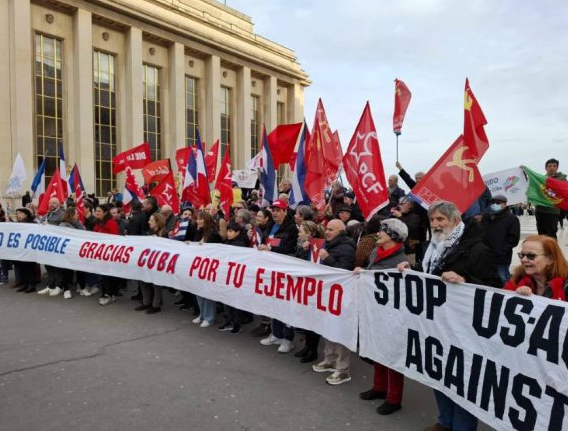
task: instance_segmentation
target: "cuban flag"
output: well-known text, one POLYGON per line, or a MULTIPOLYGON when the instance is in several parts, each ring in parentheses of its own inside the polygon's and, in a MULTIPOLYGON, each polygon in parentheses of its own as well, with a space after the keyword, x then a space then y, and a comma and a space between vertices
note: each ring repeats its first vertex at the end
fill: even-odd
POLYGON ((196 144, 196 151, 190 151, 189 160, 185 173, 182 194, 182 200, 191 202, 195 208, 203 207, 211 202, 209 186, 202 145, 200 138, 199 131, 197 131, 196 144))
POLYGON ((260 187, 262 191, 262 206, 266 207, 276 200, 278 196, 276 179, 276 173, 271 153, 268 142, 265 126, 263 124, 263 137, 261 153, 262 153, 261 168, 261 176, 260 187))
POLYGON ((66 199, 70 191, 72 192, 75 190, 70 187, 69 180, 67 176, 67 170, 64 152, 63 145, 62 143, 59 147, 59 163, 60 177, 64 184, 65 185, 64 190, 64 195, 66 199))
POLYGON ((292 209, 294 209, 301 204, 310 204, 310 199, 304 188, 306 174, 305 157, 305 147, 306 139, 308 135, 307 126, 305 122, 301 133, 297 150, 297 156, 294 164, 292 168, 291 189, 289 202, 292 209))
POLYGON ((31 186, 32 194, 32 198, 39 197, 45 193, 45 167, 46 159, 44 158, 40 166, 33 179, 31 186))
POLYGON ((130 166, 125 167, 125 176, 126 174, 123 196, 123 206, 128 205, 130 201, 134 200, 138 200, 142 201, 145 197, 145 195, 142 189, 138 183, 130 166))

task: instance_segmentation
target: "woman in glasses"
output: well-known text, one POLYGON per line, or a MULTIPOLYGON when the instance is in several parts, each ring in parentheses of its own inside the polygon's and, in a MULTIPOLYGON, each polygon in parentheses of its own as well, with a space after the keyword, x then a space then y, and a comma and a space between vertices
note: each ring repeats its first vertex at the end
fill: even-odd
MULTIPOLYGON (((391 268, 396 268, 399 263, 409 261, 404 252, 404 244, 408 237, 408 227, 401 221, 394 218, 381 221, 377 235, 376 247, 372 251, 369 258, 368 270, 383 270, 391 268)), ((372 388, 364 392, 360 393, 360 398, 364 400, 386 399, 377 409, 377 413, 384 415, 389 415, 401 409, 401 402, 403 393, 404 375, 379 363, 374 363, 374 383, 372 388)), ((361 271, 360 266, 353 271, 357 274, 361 271)))
POLYGON ((527 237, 523 242, 520 254, 521 265, 515 269, 514 274, 506 285, 505 289, 514 291, 527 296, 534 294, 553 299, 558 299, 566 301, 568 288, 568 263, 562 253, 557 241, 550 237, 542 235, 535 235, 527 237))

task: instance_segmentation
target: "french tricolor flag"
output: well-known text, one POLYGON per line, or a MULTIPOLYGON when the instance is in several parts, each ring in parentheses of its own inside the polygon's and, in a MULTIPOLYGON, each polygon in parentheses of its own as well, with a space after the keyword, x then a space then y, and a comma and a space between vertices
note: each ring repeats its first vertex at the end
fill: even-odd
POLYGON ((262 154, 261 165, 261 178, 262 202, 262 206, 267 206, 277 199, 278 195, 276 179, 276 173, 270 148, 268 142, 265 126, 263 124, 263 137, 261 153, 262 154))
POLYGON ((291 183, 292 187, 289 200, 291 209, 295 209, 298 205, 303 204, 310 205, 310 199, 305 190, 304 186, 306 174, 305 157, 305 145, 308 135, 309 137, 306 123, 304 122, 302 133, 301 131, 295 162, 292 168, 292 174, 291 183))

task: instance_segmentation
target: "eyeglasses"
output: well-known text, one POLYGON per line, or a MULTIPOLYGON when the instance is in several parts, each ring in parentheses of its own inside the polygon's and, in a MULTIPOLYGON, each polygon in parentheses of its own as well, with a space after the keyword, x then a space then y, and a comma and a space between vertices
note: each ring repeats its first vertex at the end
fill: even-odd
POLYGON ((538 256, 544 256, 545 254, 526 253, 519 252, 518 255, 519 259, 523 259, 525 256, 528 260, 532 261, 533 260, 538 256))

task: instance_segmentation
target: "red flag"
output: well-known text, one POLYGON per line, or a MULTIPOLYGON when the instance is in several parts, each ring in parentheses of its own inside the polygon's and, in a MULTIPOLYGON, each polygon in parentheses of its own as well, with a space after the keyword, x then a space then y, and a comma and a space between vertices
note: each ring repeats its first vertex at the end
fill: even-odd
POLYGON ((306 175, 304 183, 304 189, 312 202, 318 209, 323 209, 326 204, 324 190, 326 186, 325 161, 323 156, 322 137, 322 132, 318 122, 316 122, 314 133, 312 134, 305 151, 306 159, 306 175))
POLYGON ((489 147, 488 139, 485 133, 484 126, 488 123, 473 93, 470 88, 468 79, 466 79, 464 97, 464 127, 463 136, 465 145, 469 147, 472 152, 472 154, 478 161, 482 157, 489 147))
POLYGON ((140 169, 142 168, 151 162, 150 147, 148 143, 143 143, 143 144, 125 151, 119 154, 113 158, 113 174, 116 174, 125 170, 126 166, 129 165, 133 169, 140 169))
POLYGON ((49 200, 53 198, 57 198, 61 204, 65 204, 65 195, 66 185, 64 180, 60 176, 59 169, 56 169, 47 188, 40 201, 37 211, 38 215, 44 215, 48 213, 48 208, 49 200))
POLYGON ((208 181, 212 182, 216 179, 217 167, 219 144, 219 140, 218 139, 205 155, 204 160, 205 158, 205 164, 207 172, 208 181))
POLYGON ((216 180, 215 184, 215 188, 219 191, 220 195, 219 208, 222 210, 225 217, 229 217, 231 208, 233 201, 232 176, 231 164, 229 150, 226 151, 220 168, 219 175, 216 180))
POLYGON ((171 171, 169 158, 152 162, 146 165, 142 170, 142 174, 144 178, 144 184, 150 184, 154 182, 161 182, 171 171))
POLYGON ((286 124, 277 126, 268 136, 268 141, 275 168, 277 168, 280 164, 289 162, 295 148, 303 123, 295 123, 293 124, 286 124))
POLYGON ((177 167, 179 172, 184 173, 185 173, 189 159, 190 154, 193 148, 189 147, 184 147, 176 150, 175 158, 176 160, 177 167))
POLYGON ((336 130, 332 136, 331 146, 325 147, 324 145, 324 153, 326 170, 326 174, 327 186, 329 186, 337 179, 340 168, 342 164, 343 154, 340 141, 338 132, 336 130))
POLYGON ((343 159, 343 165, 348 180, 352 187, 363 215, 367 220, 378 211, 389 203, 388 189, 386 183, 383 165, 376 130, 371 113, 368 101, 343 159))
POLYGON ((400 135, 403 123, 407 109, 411 99, 411 93, 405 83, 401 80, 395 79, 395 102, 393 118, 393 130, 395 134, 400 135))
POLYGON ((450 147, 414 188, 410 191, 420 202, 423 207, 428 208, 433 202, 441 200, 450 201, 454 203, 463 214, 485 189, 486 185, 478 169, 476 155, 466 144, 461 134, 450 147))
POLYGON ((150 195, 156 197, 159 206, 166 205, 166 204, 171 206, 173 211, 176 214, 180 212, 179 199, 176 189, 175 181, 171 170, 160 183, 151 191, 150 190, 150 195))
POLYGON ((73 182, 75 190, 72 191, 75 193, 76 207, 79 219, 83 224, 85 221, 85 213, 83 193, 84 191, 82 182, 78 167, 76 162, 71 173, 73 177, 73 182))

